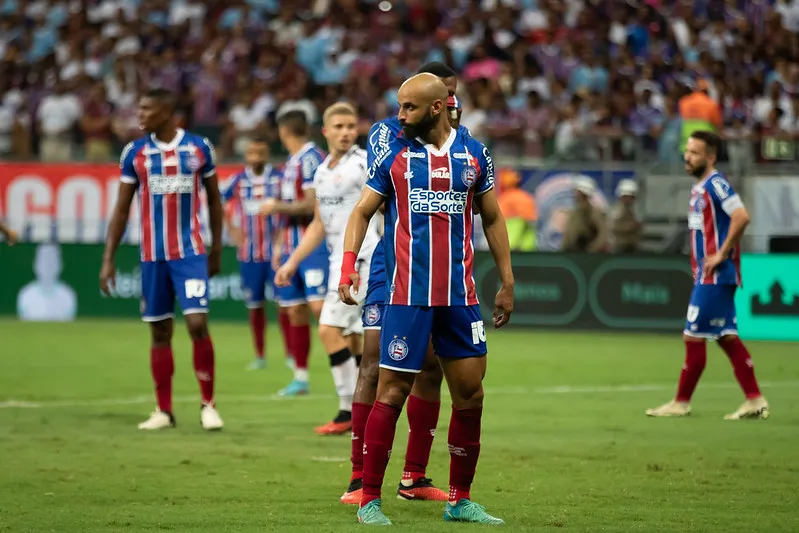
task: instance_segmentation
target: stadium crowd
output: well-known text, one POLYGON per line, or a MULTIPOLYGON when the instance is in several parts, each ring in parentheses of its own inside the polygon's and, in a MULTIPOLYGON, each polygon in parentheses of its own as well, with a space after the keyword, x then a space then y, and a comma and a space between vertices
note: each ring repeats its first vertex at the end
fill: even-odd
POLYGON ((799 0, 629 0, 625 2, 608 0, 255 0, 0 0, 0 156, 17 158, 113 160, 122 144, 140 135, 136 113, 137 93, 156 85, 179 93, 182 122, 210 138, 223 156, 240 157, 247 140, 257 134, 276 140, 275 117, 289 109, 301 109, 318 125, 322 109, 341 98, 356 104, 361 117, 360 132, 365 135, 371 123, 396 112, 396 89, 423 61, 446 61, 459 72, 464 125, 489 144, 496 157, 557 155, 562 158, 651 158, 666 162, 678 160, 681 137, 680 98, 701 89, 717 107, 718 120, 711 121, 743 160, 761 158, 759 140, 763 135, 791 141, 799 136, 799 0))

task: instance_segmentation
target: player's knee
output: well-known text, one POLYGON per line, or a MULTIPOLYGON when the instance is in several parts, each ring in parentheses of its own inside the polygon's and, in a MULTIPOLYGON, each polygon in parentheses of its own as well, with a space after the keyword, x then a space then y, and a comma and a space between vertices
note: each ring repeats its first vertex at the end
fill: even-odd
MULTIPOLYGON (((346 345, 346 341, 342 336, 340 328, 338 328, 326 325, 318 325, 318 334, 321 341, 326 348, 333 345, 341 344, 346 345)), ((328 353, 330 353, 331 349, 327 349, 328 353)))
POLYGON ((192 339, 200 339, 208 337, 209 333, 208 334, 207 320, 205 314, 195 314, 186 316, 186 323, 189 334, 192 339))
POLYGON ((151 339, 152 345, 156 347, 171 345, 172 330, 171 326, 164 321, 157 323, 152 323, 150 328, 151 332, 151 339))
POLYGON ((296 326, 305 325, 309 323, 309 311, 307 305, 295 305, 287 308, 287 312, 290 324, 296 326))
POLYGON ((394 379, 380 383, 377 400, 392 406, 396 408, 401 409, 410 393, 413 382, 413 374, 409 374, 406 379, 394 379))
POLYGON ((481 381, 476 380, 472 381, 461 382, 450 387, 453 395, 452 399, 454 408, 465 409, 481 408, 483 404, 484 394, 484 390, 481 381))
POLYGON ((732 334, 728 334, 719 338, 717 341, 718 344, 723 347, 725 345, 736 342, 739 338, 738 335, 732 334))

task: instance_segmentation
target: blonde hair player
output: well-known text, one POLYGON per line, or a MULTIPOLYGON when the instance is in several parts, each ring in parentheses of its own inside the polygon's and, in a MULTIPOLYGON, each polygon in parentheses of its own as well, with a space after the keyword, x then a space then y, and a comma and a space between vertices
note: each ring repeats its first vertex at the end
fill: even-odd
MULTIPOLYGON (((324 301, 319 321, 319 337, 328 355, 339 402, 339 409, 332 421, 315 429, 317 434, 328 435, 349 433, 352 428, 352 404, 358 372, 355 355, 360 353, 362 331, 361 312, 365 291, 361 292, 356 306, 349 306, 340 301, 337 282, 343 258, 343 233, 352 210, 359 199, 367 178, 366 152, 355 144, 358 136, 356 110, 348 103, 336 103, 326 109, 323 116, 323 134, 329 145, 329 155, 316 170, 313 186, 316 192, 316 202, 313 219, 295 250, 276 274, 275 282, 278 287, 287 286, 302 261, 325 240, 330 254, 330 270, 328 292, 324 301)), ((365 243, 358 256, 357 267, 360 274, 368 279, 371 257, 380 238, 377 221, 373 221, 366 234, 365 243)))

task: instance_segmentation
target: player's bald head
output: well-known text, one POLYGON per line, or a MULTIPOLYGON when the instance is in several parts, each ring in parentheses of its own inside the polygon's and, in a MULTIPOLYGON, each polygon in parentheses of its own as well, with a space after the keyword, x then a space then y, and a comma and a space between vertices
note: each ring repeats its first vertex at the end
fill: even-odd
POLYGON ((399 96, 401 100, 403 95, 412 100, 426 102, 428 106, 436 100, 446 101, 449 95, 447 87, 440 78, 430 73, 420 73, 410 78, 403 83, 399 90, 399 96))
POLYGON ((439 123, 442 118, 446 118, 446 104, 449 93, 446 86, 440 78, 430 73, 420 73, 410 78, 403 83, 398 92, 398 102, 400 107, 398 117, 406 135, 410 137, 424 137, 439 123))

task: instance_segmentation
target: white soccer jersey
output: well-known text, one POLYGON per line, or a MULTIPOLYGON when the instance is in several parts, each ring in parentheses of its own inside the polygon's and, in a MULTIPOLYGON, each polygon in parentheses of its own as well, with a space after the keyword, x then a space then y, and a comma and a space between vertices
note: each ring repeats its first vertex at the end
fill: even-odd
MULTIPOLYGON (((320 215, 325 229, 327 244, 330 254, 330 271, 336 274, 333 281, 337 284, 343 253, 343 239, 348 220, 354 207, 359 199, 366 182, 368 169, 366 152, 358 146, 353 146, 339 161, 333 169, 329 167, 331 156, 327 157, 317 169, 314 176, 314 187, 319 206, 320 215)), ((372 218, 359 254, 359 259, 369 260, 380 238, 378 217, 372 218)))

